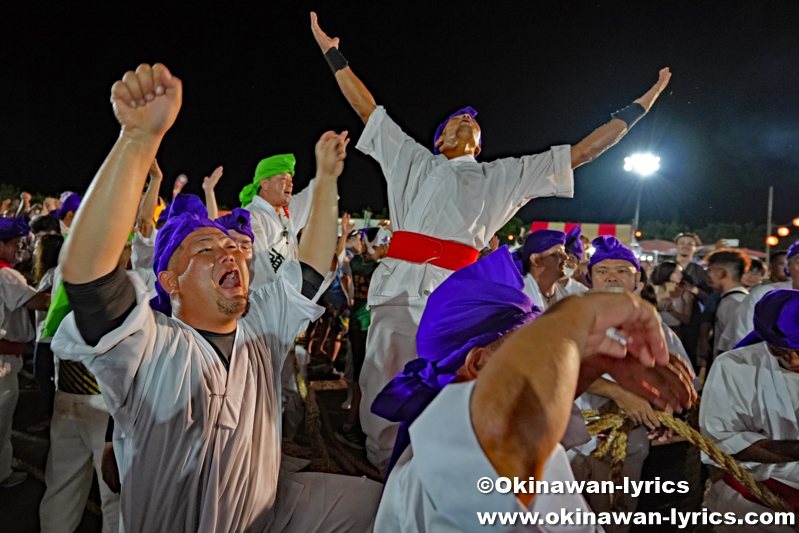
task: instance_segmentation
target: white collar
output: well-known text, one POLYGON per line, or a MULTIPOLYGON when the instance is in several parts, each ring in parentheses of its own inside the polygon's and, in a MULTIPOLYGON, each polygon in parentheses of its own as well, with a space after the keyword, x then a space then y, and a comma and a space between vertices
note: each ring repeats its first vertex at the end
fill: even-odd
POLYGON ((449 158, 449 162, 471 162, 476 163, 476 161, 475 157, 469 154, 465 154, 465 155, 460 156, 450 159, 449 158))

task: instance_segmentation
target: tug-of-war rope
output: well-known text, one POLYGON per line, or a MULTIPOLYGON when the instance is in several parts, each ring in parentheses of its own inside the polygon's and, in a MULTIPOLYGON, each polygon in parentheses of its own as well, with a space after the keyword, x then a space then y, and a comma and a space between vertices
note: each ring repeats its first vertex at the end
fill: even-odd
MULTIPOLYGON (((703 436, 687 423, 664 412, 657 411, 657 419, 665 426, 671 429, 709 456, 720 468, 733 476, 742 484, 764 505, 777 512, 796 512, 782 498, 775 494, 767 487, 753 478, 750 473, 740 467, 731 456, 723 452, 712 442, 703 436)), ((628 432, 637 425, 622 411, 617 409, 600 412, 593 410, 581 411, 586 420, 588 433, 593 436, 610 429, 608 437, 600 443, 591 455, 597 459, 602 460, 612 448, 611 463, 611 480, 616 484, 620 483, 623 464, 626 457, 628 432)), ((799 525, 794 527, 799 532, 799 525)))

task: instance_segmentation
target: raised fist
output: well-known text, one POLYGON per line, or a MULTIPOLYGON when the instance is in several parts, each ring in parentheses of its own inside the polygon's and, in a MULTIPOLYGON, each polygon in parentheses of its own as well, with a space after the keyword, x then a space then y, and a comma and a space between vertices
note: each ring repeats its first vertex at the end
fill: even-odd
POLYGON ((30 193, 26 192, 22 192, 21 197, 22 201, 27 204, 30 201, 32 197, 30 193))
POLYGON ((315 148, 317 171, 317 176, 338 177, 343 171, 343 162, 346 157, 346 147, 350 140, 347 136, 347 130, 338 135, 334 131, 329 131, 324 133, 317 143, 315 148))
POLYGON ((149 135, 162 136, 174 123, 182 103, 182 82, 170 73, 164 65, 158 63, 151 67, 147 64, 142 64, 134 71, 129 71, 111 87, 111 100, 116 117, 125 132, 135 132, 149 135))

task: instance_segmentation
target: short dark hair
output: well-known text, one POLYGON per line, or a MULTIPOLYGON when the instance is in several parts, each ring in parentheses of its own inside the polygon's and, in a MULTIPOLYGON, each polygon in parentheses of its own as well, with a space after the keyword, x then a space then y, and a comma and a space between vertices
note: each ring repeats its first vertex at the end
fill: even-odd
POLYGON ((656 307, 657 305, 657 298, 655 290, 653 286, 649 281, 645 270, 641 268, 640 275, 640 297, 651 304, 656 307))
POLYGON ((749 268, 746 272, 759 272, 761 275, 765 275, 766 271, 766 268, 763 262, 758 259, 751 259, 749 268))
POLYGON ((742 276, 748 269, 751 262, 750 258, 743 252, 739 250, 725 249, 720 249, 708 255, 706 259, 708 266, 719 265, 732 271, 734 281, 740 281, 742 276))
POLYGON ((41 232, 52 233, 56 233, 60 234, 60 220, 56 217, 52 215, 42 215, 33 219, 30 223, 31 231, 35 234, 41 232))
POLYGON ((780 251, 773 252, 770 257, 769 259, 769 263, 772 264, 776 263, 778 259, 779 259, 784 256, 787 256, 787 251, 785 250, 778 250, 780 251))
POLYGON ((690 232, 681 232, 683 233, 679 233, 674 239, 674 242, 677 243, 680 238, 687 237, 693 238, 696 244, 696 246, 701 246, 702 242, 700 238, 696 233, 690 232))
POLYGON ((678 265, 676 262, 666 261, 654 268, 651 278, 651 283, 657 286, 662 285, 670 281, 671 276, 677 269, 678 265))

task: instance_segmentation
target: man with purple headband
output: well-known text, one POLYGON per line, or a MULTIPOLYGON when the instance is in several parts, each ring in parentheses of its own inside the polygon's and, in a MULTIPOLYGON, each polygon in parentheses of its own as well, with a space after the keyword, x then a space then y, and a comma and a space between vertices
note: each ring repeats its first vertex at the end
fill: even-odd
POLYGON ((62 323, 52 343, 63 357, 81 361, 96 377, 116 423, 115 442, 121 480, 121 521, 126 531, 285 531, 370 530, 382 486, 362 478, 313 473, 287 474, 281 473, 280 374, 283 359, 299 331, 322 313, 306 296, 314 294, 335 250, 338 176, 342 173, 346 136, 325 132, 316 147, 317 181, 313 208, 299 253, 300 264, 273 283, 249 294, 249 275, 243 255, 220 224, 190 212, 181 212, 169 219, 157 235, 154 268, 157 275, 157 297, 151 302, 138 276, 127 277, 117 262, 134 220, 146 172, 167 130, 172 126, 182 104, 182 83, 162 65, 142 65, 113 85, 111 101, 122 132, 94 180, 75 221, 63 257, 62 274, 73 311, 62 323), (107 218, 108 205, 116 206, 115 217, 107 218))
MULTIPOLYGON (((390 472, 374 528, 379 532, 484 531, 474 511, 533 511, 545 516, 547 512, 589 510, 580 494, 540 494, 536 496, 478 492, 475 484, 482 476, 493 480, 500 476, 563 482, 573 479, 563 447, 589 440, 582 416, 569 417, 574 394, 605 371, 635 384, 646 383, 664 396, 678 409, 689 404, 694 396, 688 384, 688 368, 667 366, 647 368, 634 358, 596 357, 564 364, 578 343, 567 349, 571 340, 599 327, 598 316, 611 319, 606 325, 617 324, 619 307, 635 307, 658 345, 663 364, 666 352, 654 312, 625 294, 602 294, 568 299, 542 317, 531 299, 522 291, 522 279, 505 247, 454 273, 431 294, 417 333, 418 359, 410 362, 379 394, 372 407, 375 413, 401 423, 390 472)), ((576 532, 594 531, 594 526, 568 528, 576 532)))
POLYGON ((784 282, 758 285, 750 290, 748 295, 742 300, 735 312, 735 316, 725 328, 718 346, 723 352, 732 348, 752 331, 755 305, 767 294, 774 290, 783 289, 799 290, 799 240, 787 250, 784 272, 790 279, 784 282))
MULTIPOLYGON (((708 374, 700 410, 699 423, 702 434, 710 439, 723 451, 729 454, 757 480, 762 482, 799 512, 799 290, 777 289, 764 296, 755 306, 753 321, 754 330, 732 350, 717 357, 708 374)), ((733 512, 740 516, 747 512, 765 513, 771 511, 735 479, 728 474, 713 484, 706 497, 708 509, 719 512, 733 512)), ((794 531, 790 526, 776 524, 769 526, 747 526, 747 531, 794 531)), ((721 533, 741 530, 739 526, 716 525, 715 530, 721 533)), ((703 462, 712 463, 703 453, 703 462)))
POLYGON ((14 473, 11 468, 12 456, 11 430, 13 416, 19 395, 18 374, 23 365, 22 354, 26 344, 35 339, 35 332, 29 316, 29 310, 46 310, 49 304, 50 294, 38 293, 13 266, 19 261, 20 241, 31 233, 27 216, 13 218, 0 218, 0 472, 0 488, 7 488, 23 482, 28 476, 24 473, 14 473))
POLYGON ((251 265, 253 257, 253 249, 254 235, 250 220, 250 212, 241 208, 234 208, 232 212, 216 219, 216 222, 225 229, 236 244, 240 252, 243 254, 248 267, 251 265))
MULTIPOLYGON (((658 420, 655 410, 645 396, 632 391, 616 382, 608 375, 595 380, 575 402, 580 410, 598 410, 612 400, 638 425, 628 433, 626 456, 622 468, 622 475, 634 481, 640 480, 644 462, 648 455, 651 439, 656 437, 665 439, 668 434, 658 420)), ((592 242, 595 251, 588 264, 588 279, 595 291, 624 292, 630 294, 636 294, 641 279, 640 265, 633 252, 613 236, 600 236, 592 242)), ((590 442, 576 448, 571 463, 576 479, 583 481, 598 481, 611 479, 611 453, 601 460, 590 456, 600 442, 595 437, 590 442)), ((670 328, 661 323, 669 353, 683 358, 686 367, 693 369, 680 340, 670 328)), ((594 512, 607 512, 614 509, 609 494, 585 494, 594 512)), ((638 499, 629 494, 616 494, 616 511, 636 512, 638 499)), ((616 533, 630 530, 630 524, 613 524, 606 527, 606 531, 616 533)), ((699 387, 698 378, 693 385, 699 387)))
POLYGON ((62 194, 62 202, 60 207, 52 212, 50 213, 61 220, 61 226, 62 234, 66 235, 68 233, 75 215, 80 205, 81 201, 80 196, 76 193, 70 193, 72 192, 62 194))
POLYGON ((543 311, 570 295, 562 284, 557 283, 565 274, 567 255, 565 250, 566 234, 560 231, 542 229, 531 233, 526 238, 520 255, 521 263, 521 272, 524 277, 524 291, 535 303, 543 311))
POLYGON ((396 433, 396 426, 377 419, 368 410, 368 405, 380 389, 409 361, 416 357, 413 339, 428 296, 452 272, 475 261, 492 236, 523 206, 534 197, 573 197, 573 169, 594 159, 617 142, 652 106, 669 81, 669 69, 661 70, 658 81, 647 93, 576 145, 555 146, 544 153, 480 163, 475 160, 482 150, 482 136, 474 108, 466 107, 450 115, 438 128, 430 148, 418 143, 402 131, 374 99, 339 51, 339 38, 329 38, 320 28, 315 13, 311 13, 312 32, 332 70, 342 92, 366 126, 356 148, 380 163, 388 185, 388 202, 395 233, 387 256, 375 274, 369 300, 373 321, 369 334, 366 359, 361 380, 363 392, 362 415, 369 460, 384 471, 396 433))
POLYGON ((589 288, 574 277, 578 270, 579 265, 583 258, 584 252, 584 247, 581 238, 581 230, 580 226, 574 226, 566 235, 565 250, 568 257, 565 266, 565 276, 560 279, 557 283, 565 288, 567 293, 571 295, 578 295, 586 293, 589 288))

